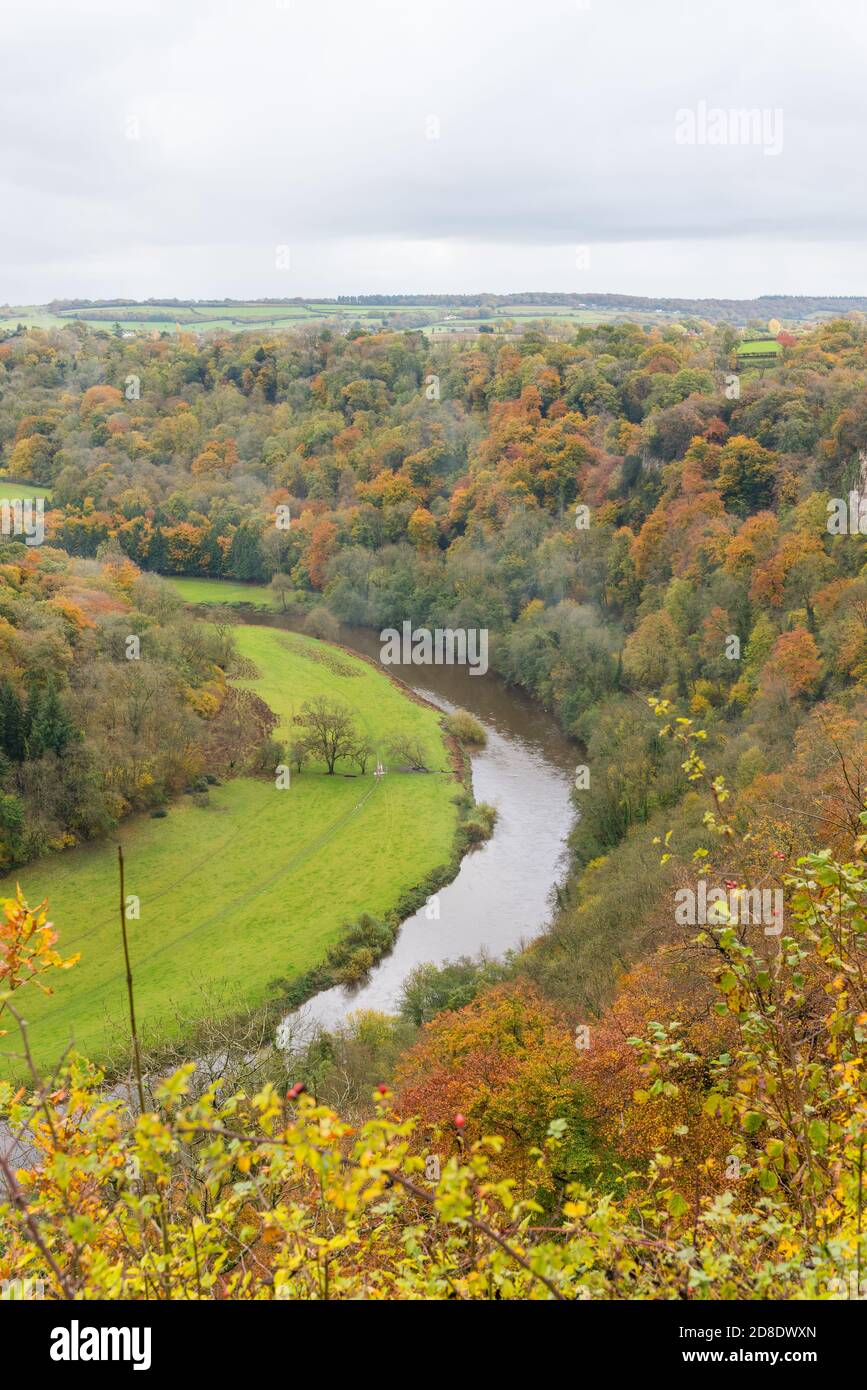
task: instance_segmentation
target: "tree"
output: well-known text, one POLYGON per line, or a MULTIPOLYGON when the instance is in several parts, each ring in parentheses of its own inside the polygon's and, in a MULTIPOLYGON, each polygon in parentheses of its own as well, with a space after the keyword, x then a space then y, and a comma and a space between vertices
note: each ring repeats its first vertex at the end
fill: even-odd
POLYGON ((443 1144, 457 1151, 460 1139, 451 1122, 456 1111, 466 1118, 469 1138, 497 1132, 510 1135, 496 1161, 496 1171, 513 1177, 529 1175, 528 1149, 543 1142, 552 1122, 567 1120, 575 1140, 570 1153, 562 1155, 564 1169, 579 1165, 582 1146, 578 1081, 579 1057, 574 1038, 563 1020, 527 983, 497 985, 457 1011, 440 1014, 424 1027, 420 1040, 403 1058, 397 1073, 401 1114, 419 1116, 423 1122, 445 1131, 443 1144))
POLYGON ((234 439, 230 438, 224 441, 209 440, 203 449, 192 462, 191 471, 195 474, 229 474, 238 466, 239 458, 236 444, 234 439))
POLYGON ((410 517, 407 530, 410 541, 420 550, 432 550, 436 547, 437 535, 437 526, 435 518, 427 508, 418 506, 410 517))
POLYGON ((259 580, 265 577, 261 544, 261 529, 254 521, 245 521, 237 528, 232 537, 226 564, 226 571, 234 577, 244 581, 259 580))
POLYGON ((791 631, 780 634, 775 643, 768 663, 765 669, 765 675, 772 678, 778 672, 782 675, 792 696, 804 695, 815 689, 821 677, 822 666, 815 639, 809 631, 803 628, 797 628, 791 631))
POLYGON ((777 456, 753 439, 743 435, 736 435, 721 448, 718 481, 720 493, 726 503, 742 511, 756 511, 768 506, 772 501, 777 468, 777 456))
POLYGON ((674 620, 664 608, 647 615, 627 640, 623 652, 623 665, 626 674, 640 685, 650 688, 660 688, 675 680, 678 668, 678 653, 682 647, 674 620))
POLYGON ((291 764, 295 767, 296 772, 300 773, 304 762, 311 751, 309 741, 304 738, 297 738, 291 741, 289 748, 289 755, 291 764))
POLYGON ((82 417, 86 417, 97 411, 101 412, 113 408, 122 408, 124 404, 124 398, 122 392, 113 386, 100 384, 88 388, 83 394, 80 401, 79 410, 82 417))
POLYGON ((369 739, 365 736, 360 736, 353 745, 350 755, 358 768, 361 775, 365 775, 367 766, 370 760, 374 755, 375 750, 369 739))
POLYGON ((485 988, 503 981, 509 969, 505 964, 489 959, 483 951, 475 958, 462 956, 438 966, 431 962, 422 962, 409 973, 401 986, 400 1013, 418 1027, 431 1021, 443 1011, 460 1009, 471 1003, 485 988))
POLYGON ((0 869, 5 871, 15 859, 18 853, 25 822, 23 806, 17 796, 0 792, 0 869))
POLYGON ((423 741, 414 734, 403 733, 394 735, 389 742, 387 752, 390 761, 403 766, 407 766, 413 771, 427 772, 429 768, 429 756, 423 741))
POLYGON ((324 517, 313 526, 307 553, 307 568, 312 588, 321 589, 325 581, 327 563, 337 548, 337 528, 334 523, 324 517))
POLYGON ((329 641, 335 641, 339 634, 339 623, 326 605, 320 603, 311 608, 305 620, 304 626, 306 631, 321 640, 329 641))
POLYGON ((34 699, 28 737, 28 752, 31 757, 39 757, 48 750, 60 756, 77 731, 62 706, 54 678, 50 677, 43 692, 37 693, 34 699))
POLYGON ((307 732, 306 741, 311 754, 320 757, 326 764, 328 775, 333 775, 336 763, 340 760, 351 757, 358 740, 351 712, 345 705, 320 697, 302 705, 300 719, 307 732))
POLYGON ((22 762, 26 755, 26 729, 25 712, 21 701, 8 679, 0 682, 0 733, 3 750, 9 758, 16 762, 22 762))
POLYGON ((272 577, 270 583, 270 588, 279 596, 281 604, 281 608, 284 613, 287 609, 287 594, 294 594, 294 585, 290 575, 278 570, 272 577))

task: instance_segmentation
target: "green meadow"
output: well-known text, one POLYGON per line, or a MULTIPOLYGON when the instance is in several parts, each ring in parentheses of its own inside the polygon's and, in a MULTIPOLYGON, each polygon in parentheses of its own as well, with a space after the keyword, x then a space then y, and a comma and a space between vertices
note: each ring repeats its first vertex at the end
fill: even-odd
POLYGON ((0 501, 9 501, 41 498, 50 499, 51 489, 26 482, 11 482, 5 479, 0 479, 0 501))
MULTIPOLYGON (((383 746, 395 732, 410 732, 425 740, 436 773, 328 777, 316 766, 292 776, 290 788, 279 791, 273 779, 240 778, 172 803, 165 818, 137 817, 123 824, 117 836, 41 860, 0 881, 0 895, 11 896, 17 879, 32 905, 46 898, 63 955, 81 954, 77 967, 54 978, 54 994, 47 998, 30 989, 24 1010, 36 1063, 47 1068, 71 1042, 97 1060, 124 1053, 128 1036, 123 959, 118 910, 117 842, 124 847, 127 894, 140 898, 140 918, 127 921, 139 1028, 147 1038, 181 1036, 197 1018, 218 1008, 262 1003, 279 987, 318 964, 343 927, 367 911, 380 916, 451 859, 457 820, 456 791, 436 712, 409 700, 386 676, 364 661, 310 638, 263 628, 237 627, 235 633, 240 654, 255 665, 260 675, 236 683, 262 696, 279 717, 278 738, 289 733, 292 718, 305 700, 323 696, 347 703, 375 745, 383 746)), ((3 1071, 18 1071, 19 1065, 3 1060, 3 1071)))
POLYGON ((771 364, 781 357, 783 350, 781 344, 771 337, 770 339, 760 339, 746 340, 738 344, 736 356, 739 365, 747 367, 771 364))
POLYGON ((280 609, 281 605, 280 597, 266 585, 219 579, 172 577, 168 581, 185 602, 192 604, 219 604, 234 605, 243 603, 261 607, 280 609))

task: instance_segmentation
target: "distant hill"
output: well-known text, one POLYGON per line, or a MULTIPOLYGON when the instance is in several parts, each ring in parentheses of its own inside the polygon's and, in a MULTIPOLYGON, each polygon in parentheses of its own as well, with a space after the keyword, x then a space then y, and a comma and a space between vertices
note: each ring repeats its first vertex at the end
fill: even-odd
POLYGON ((767 295, 752 299, 670 298, 605 293, 527 292, 504 294, 409 294, 341 296, 334 298, 185 299, 152 297, 145 300, 58 298, 45 305, 0 305, 0 335, 31 328, 56 329, 78 319, 94 330, 132 336, 146 332, 158 335, 180 331, 197 333, 280 332, 330 323, 339 330, 355 327, 420 331, 428 335, 523 330, 536 320, 551 320, 568 330, 627 320, 645 325, 681 322, 696 329, 701 322, 719 323, 756 333, 766 332, 772 319, 791 330, 855 312, 867 314, 867 296, 799 296, 767 295))
POLYGON ((109 310, 122 307, 128 308, 177 310, 228 309, 250 306, 298 308, 332 306, 339 311, 351 306, 402 308, 504 309, 521 307, 538 307, 542 315, 546 307, 589 308, 618 313, 658 313, 675 316, 693 316, 713 321, 738 323, 775 318, 792 321, 839 315, 854 311, 867 313, 867 295, 838 296, 824 295, 765 295, 750 299, 657 297, 608 293, 526 292, 503 294, 437 294, 346 295, 335 298, 313 298, 209 299, 149 298, 138 302, 125 299, 55 299, 44 309, 62 315, 77 310, 109 310))

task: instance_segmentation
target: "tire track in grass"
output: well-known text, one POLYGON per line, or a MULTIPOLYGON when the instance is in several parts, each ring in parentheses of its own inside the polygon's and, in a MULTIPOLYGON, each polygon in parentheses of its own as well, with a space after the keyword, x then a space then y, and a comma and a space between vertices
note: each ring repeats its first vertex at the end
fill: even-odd
MULTIPOLYGON (((133 963, 133 972, 204 930, 242 905, 256 899, 277 881, 313 855, 329 841, 376 793, 377 787, 375 783, 359 802, 334 820, 317 838, 254 888, 246 890, 196 926, 133 963)), ((101 995, 126 978, 125 973, 120 971, 89 991, 55 1010, 50 1011, 27 1028, 30 1034, 37 1033, 40 1027, 49 1023, 53 1025, 72 1009, 79 1011, 82 1005, 101 995)))
MULTIPOLYGON (((194 861, 190 867, 164 887, 148 895, 148 904, 159 900, 172 892, 206 864, 217 856, 230 844, 238 846, 239 851, 243 851, 244 844, 255 840, 255 835, 247 842, 239 842, 237 835, 230 831, 221 844, 211 848, 201 859, 194 861)), ((114 921, 116 913, 111 914, 85 930, 82 934, 65 938, 64 948, 75 947, 114 921)), ((268 808, 264 803, 259 811, 245 822, 245 826, 256 825, 268 808)), ((61 879, 59 886, 80 872, 80 866, 70 870, 66 877, 61 879)), ((119 838, 119 844, 124 839, 122 834, 119 838)), ((95 852, 102 846, 94 846, 95 852)), ((231 782, 225 785, 231 786, 231 782)))

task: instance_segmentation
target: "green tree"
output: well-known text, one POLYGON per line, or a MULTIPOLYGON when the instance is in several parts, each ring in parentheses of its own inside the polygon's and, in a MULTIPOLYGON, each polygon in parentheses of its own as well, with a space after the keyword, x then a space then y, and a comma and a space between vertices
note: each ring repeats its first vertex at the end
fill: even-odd
POLYGON ((26 725, 25 712, 20 699, 9 681, 4 679, 0 685, 0 731, 2 731, 2 748, 9 758, 16 762, 23 762, 26 755, 26 725))
POLYGON ((48 681, 44 690, 35 700, 28 739, 28 752, 31 757, 41 757, 47 750, 60 755, 76 734, 75 727, 64 709, 53 677, 48 681))

